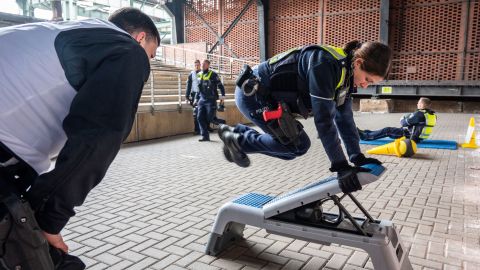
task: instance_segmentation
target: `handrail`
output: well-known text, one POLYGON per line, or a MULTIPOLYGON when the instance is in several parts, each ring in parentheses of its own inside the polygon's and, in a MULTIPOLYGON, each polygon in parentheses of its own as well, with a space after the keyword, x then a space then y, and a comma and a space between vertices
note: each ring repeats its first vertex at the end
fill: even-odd
POLYGON ((211 60, 211 68, 221 74, 228 74, 231 78, 240 71, 244 64, 254 66, 258 64, 258 62, 235 58, 220 55, 212 54, 205 52, 168 45, 161 45, 157 51, 157 55, 156 60, 160 60, 166 64, 170 64, 174 66, 185 68, 193 68, 195 60, 206 59, 211 60))
MULTIPOLYGON (((183 109, 183 98, 186 91, 185 86, 186 81, 184 76, 182 79, 182 76, 191 74, 188 72, 174 71, 151 68, 150 78, 144 89, 145 91, 143 96, 144 100, 142 103, 146 103, 150 105, 150 111, 152 114, 156 111, 155 107, 160 103, 168 103, 172 105, 176 105, 176 109, 171 109, 169 110, 180 111, 183 109), (167 76, 172 77, 170 81, 172 84, 170 90, 176 90, 177 93, 173 92, 166 94, 155 94, 155 91, 160 89, 154 87, 157 82, 161 82, 162 78, 161 79, 162 74, 167 76), (161 98, 163 96, 167 96, 171 97, 176 96, 176 100, 166 101, 158 101, 157 98, 161 98), (157 71, 156 77, 154 71, 157 71), (149 97, 149 101, 145 100, 149 97)), ((226 76, 223 74, 219 74, 221 82, 225 83, 226 76)), ((228 85, 232 86, 229 82, 228 85)))

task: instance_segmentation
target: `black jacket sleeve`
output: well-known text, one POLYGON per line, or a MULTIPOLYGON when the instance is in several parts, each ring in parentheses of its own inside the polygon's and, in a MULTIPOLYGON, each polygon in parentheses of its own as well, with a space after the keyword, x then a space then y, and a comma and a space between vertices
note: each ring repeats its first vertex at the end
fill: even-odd
POLYGON ((221 81, 219 75, 215 73, 214 82, 214 83, 220 90, 222 96, 225 96, 225 90, 224 86, 221 81))
POLYGON ((86 77, 71 105, 69 113, 63 122, 63 127, 67 136, 67 140, 57 159, 55 168, 51 171, 38 177, 29 193, 30 201, 37 210, 36 216, 41 229, 48 233, 54 234, 59 233, 71 217, 75 214, 74 207, 79 206, 83 203, 88 193, 100 182, 119 150, 123 140, 127 137, 131 129, 144 83, 147 79, 149 74, 149 63, 147 55, 140 46, 136 45, 126 51, 106 57, 94 71, 86 77))
POLYGON ((334 63, 327 61, 311 67, 307 73, 307 79, 310 91, 312 106, 312 110, 314 117, 314 121, 321 141, 325 149, 327 155, 332 163, 346 162, 346 159, 342 149, 336 126, 334 120, 337 113, 335 101, 333 99, 335 91, 335 87, 339 77, 338 71, 334 63))
POLYGON ((353 115, 352 104, 352 97, 348 97, 343 105, 338 107, 336 113, 335 122, 345 146, 350 160, 361 154, 359 143, 359 137, 356 125, 354 121, 353 115))
POLYGON ((405 118, 405 122, 407 123, 411 136, 410 138, 415 141, 418 141, 424 127, 425 127, 426 121, 425 117, 423 112, 418 110, 408 116, 410 117, 405 118))
POLYGON ((192 86, 192 73, 190 73, 187 80, 186 94, 186 98, 187 100, 190 99, 191 92, 192 86))

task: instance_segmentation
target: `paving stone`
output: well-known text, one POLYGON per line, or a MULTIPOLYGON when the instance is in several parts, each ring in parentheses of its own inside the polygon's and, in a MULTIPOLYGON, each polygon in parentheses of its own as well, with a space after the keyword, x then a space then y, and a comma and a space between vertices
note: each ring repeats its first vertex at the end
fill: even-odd
POLYGON ((145 258, 145 256, 139 253, 128 250, 127 250, 119 254, 118 255, 118 256, 130 261, 137 262, 145 258))
POLYGON ((159 261, 151 266, 154 269, 162 270, 180 259, 182 257, 172 254, 174 255, 169 255, 160 261, 159 261))
MULTIPOLYGON (((263 229, 247 226, 244 232, 245 239, 217 257, 204 255, 205 247, 216 214, 222 204, 242 194, 249 192, 277 195, 331 175, 328 169, 330 164, 316 135, 313 119, 302 122, 312 141, 312 146, 308 153, 291 161, 279 160, 257 154, 250 156, 253 165, 245 170, 225 161, 221 151, 221 144, 216 134, 212 134, 212 143, 199 144, 196 138, 188 135, 124 145, 102 181, 89 195, 62 233, 73 254, 81 257, 90 269, 230 269, 274 269, 291 268, 318 269, 374 269, 365 251, 336 245, 326 246, 268 233, 263 229), (203 168, 192 173, 192 164, 203 168)), ((392 219, 399 231, 414 269, 476 269, 480 263, 480 208, 480 185, 480 150, 464 149, 455 150, 419 149, 415 157, 399 159, 393 156, 376 156, 388 169, 387 174, 378 181, 370 184, 354 194, 374 218, 392 219)), ((431 139, 463 140, 470 115, 440 113, 438 122, 431 139)), ((354 113, 355 121, 360 128, 374 129, 397 125, 400 113, 383 114, 354 113)), ((362 215, 350 201, 344 204, 356 215, 362 215)), ((361 144, 362 152, 373 147, 361 144)))
POLYGON ((240 269, 243 267, 242 265, 235 262, 222 259, 217 259, 211 263, 211 265, 224 269, 232 269, 232 270, 236 269, 240 269))
POLYGON ((282 266, 282 270, 292 270, 301 269, 302 265, 303 267, 304 262, 296 260, 290 260, 283 268, 282 266))
POLYGON ((122 258, 119 257, 108 253, 103 253, 98 255, 94 258, 99 261, 100 261, 109 265, 113 265, 119 262, 120 261, 122 261, 122 258))
POLYGON ((187 268, 194 270, 216 270, 220 269, 220 268, 210 265, 200 262, 194 262, 187 268))
POLYGON ((302 269, 307 270, 322 269, 325 264, 327 263, 327 259, 320 258, 316 257, 312 257, 314 258, 310 259, 302 269))

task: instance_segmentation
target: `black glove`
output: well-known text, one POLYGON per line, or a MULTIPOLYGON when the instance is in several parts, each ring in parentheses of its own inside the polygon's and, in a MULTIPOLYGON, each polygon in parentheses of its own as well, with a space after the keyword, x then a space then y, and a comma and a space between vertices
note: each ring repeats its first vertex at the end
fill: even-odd
POLYGON ((383 163, 377 159, 373 158, 367 158, 363 155, 365 154, 360 153, 351 159, 351 162, 355 164, 355 166, 359 167, 366 164, 375 164, 380 165, 383 163))
POLYGON ((371 170, 358 167, 353 167, 349 165, 347 161, 336 163, 332 163, 332 167, 329 170, 333 172, 337 172, 337 177, 341 191, 345 193, 349 193, 363 189, 358 179, 357 173, 361 171, 364 172, 368 172, 371 170))

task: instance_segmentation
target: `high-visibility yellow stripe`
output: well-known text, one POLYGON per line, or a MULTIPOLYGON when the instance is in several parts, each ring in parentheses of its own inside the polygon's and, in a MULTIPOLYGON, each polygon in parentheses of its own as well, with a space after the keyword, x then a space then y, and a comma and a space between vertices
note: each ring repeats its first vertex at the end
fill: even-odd
POLYGON ((341 73, 341 77, 335 89, 337 89, 341 87, 344 83, 346 71, 346 69, 347 68, 343 67, 341 73))
POLYGON ((328 45, 327 45, 320 46, 330 53, 335 59, 340 60, 344 59, 347 56, 343 49, 341 48, 328 45))
POLYGON ((423 110, 426 121, 425 127, 422 130, 422 132, 420 136, 421 139, 426 139, 429 137, 433 130, 433 128, 436 124, 436 118, 437 118, 435 114, 431 114, 423 110))
MULTIPOLYGON (((317 46, 319 47, 331 54, 336 60, 341 60, 346 59, 347 55, 342 48, 332 46, 328 45, 323 45, 321 46, 317 46)), ((293 52, 299 51, 303 48, 301 47, 296 47, 283 52, 278 54, 274 56, 269 60, 269 64, 271 65, 277 62, 293 52)), ((341 77, 335 88, 336 89, 340 88, 344 83, 346 75, 347 72, 346 67, 342 67, 341 73, 341 77)))
POLYGON ((207 74, 203 74, 203 72, 200 78, 201 80, 205 80, 206 81, 210 80, 212 73, 211 69, 207 74))
MULTIPOLYGON (((332 46, 327 45, 323 45, 322 48, 328 52, 337 60, 341 60, 345 59, 347 55, 346 54, 342 48, 340 48, 332 46)), ((340 88, 344 83, 346 74, 346 68, 342 66, 341 77, 338 83, 335 88, 336 89, 340 88)))

